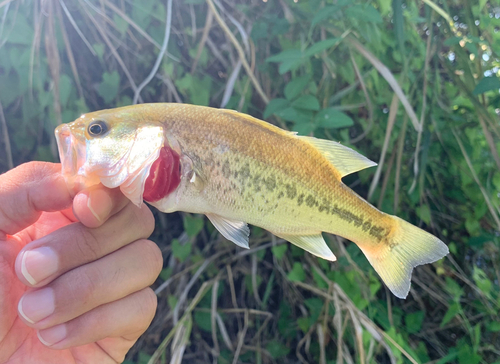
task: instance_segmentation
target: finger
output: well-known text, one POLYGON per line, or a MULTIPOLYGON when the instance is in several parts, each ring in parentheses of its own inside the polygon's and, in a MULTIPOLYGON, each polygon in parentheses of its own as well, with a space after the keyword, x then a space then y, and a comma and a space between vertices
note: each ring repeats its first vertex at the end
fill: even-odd
POLYGON ((94 229, 88 228, 80 223, 73 223, 62 228, 25 246, 17 257, 15 266, 17 275, 22 282, 30 286, 43 286, 67 271, 98 259, 136 240, 149 237, 154 229, 154 217, 146 205, 139 208, 129 202, 121 211, 109 218, 106 224, 94 229))
POLYGON ((111 189, 107 188, 100 184, 99 185, 93 186, 77 194, 73 201, 73 210, 75 215, 82 224, 88 227, 95 228, 100 226, 110 217, 125 207, 130 201, 121 192, 119 188, 111 189))
POLYGON ((93 262, 74 269, 55 280, 46 287, 28 292, 21 299, 18 306, 18 311, 27 324, 37 329, 45 328, 69 321, 101 305, 118 300, 151 285, 156 279, 162 268, 163 262, 160 250, 155 243, 148 240, 139 240, 120 249, 113 253, 93 262))
POLYGON ((124 361, 122 357, 138 338, 149 326, 154 316, 157 305, 157 299, 155 293, 149 288, 147 288, 116 301, 100 306, 93 310, 71 321, 38 331, 39 340, 45 345, 55 349, 61 349, 93 343, 106 338, 121 337, 128 341, 130 346, 123 348, 124 352, 120 354, 116 352, 114 359, 119 362, 124 361))
POLYGON ((37 221, 42 211, 56 211, 64 209, 71 205, 72 198, 68 190, 65 182, 60 172, 61 168, 60 164, 56 164, 41 162, 31 162, 22 165, 0 176, 0 239, 5 238, 5 234, 12 235, 20 231, 37 221))

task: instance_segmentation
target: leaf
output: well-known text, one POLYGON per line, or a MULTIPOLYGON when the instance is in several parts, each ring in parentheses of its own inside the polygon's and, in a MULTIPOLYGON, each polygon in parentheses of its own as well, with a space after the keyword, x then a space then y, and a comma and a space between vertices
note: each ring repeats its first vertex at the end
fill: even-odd
POLYGON ((353 120, 347 115, 340 111, 330 107, 331 108, 326 108, 317 113, 315 117, 316 126, 332 129, 347 127, 354 125, 353 120))
POLYGON ((383 20, 380 14, 372 5, 366 4, 365 6, 359 5, 355 5, 346 9, 345 14, 350 18, 355 19, 359 22, 363 22, 363 21, 375 23, 382 23, 383 20))
POLYGON ((316 43, 307 49, 304 53, 304 57, 309 57, 321 52, 333 46, 338 43, 343 39, 341 38, 330 38, 316 43))
POLYGON ((310 75, 305 75, 307 76, 296 77, 291 80, 285 87, 284 91, 285 97, 289 100, 291 100, 298 96, 305 88, 308 84, 310 79, 310 75))
POLYGON ((207 332, 211 332, 212 331, 211 320, 211 315, 209 312, 199 311, 195 311, 194 314, 194 320, 198 326, 198 327, 207 332))
POLYGON ((98 86, 98 93, 104 100, 106 104, 107 104, 114 100, 118 94, 120 78, 118 73, 116 70, 111 73, 107 72, 103 73, 103 79, 102 83, 98 86))
POLYGON ((492 287, 492 283, 490 279, 489 279, 484 271, 477 267, 474 267, 473 274, 473 278, 475 282, 478 287, 485 295, 489 296, 491 292, 492 287))
POLYGON ((275 62, 273 63, 283 62, 287 61, 291 59, 298 59, 302 58, 302 53, 300 50, 296 49, 290 49, 283 51, 273 56, 268 57, 265 62, 275 62))
POLYGON ((271 249, 273 254, 277 259, 281 259, 284 255, 288 249, 288 245, 287 244, 283 244, 281 245, 273 246, 271 249))
POLYGON ((184 229, 189 237, 193 237, 198 235, 199 232, 203 229, 204 223, 204 219, 201 217, 196 217, 185 214, 183 222, 184 224, 184 229))
POLYGON ((473 91, 473 95, 478 95, 487 92, 487 91, 496 90, 498 91, 500 88, 500 80, 498 77, 494 76, 489 76, 491 77, 484 77, 476 86, 473 91))
POLYGON ((281 98, 275 98, 277 99, 272 99, 267 105, 263 115, 264 119, 266 119, 270 116, 276 113, 285 109, 289 106, 289 101, 285 99, 281 98))
POLYGON ((422 311, 418 311, 406 315, 405 317, 405 321, 407 329, 407 332, 411 334, 420 331, 425 315, 426 314, 422 311))
POLYGON ((288 274, 287 276, 290 281, 297 281, 301 282, 304 281, 306 276, 301 263, 295 262, 292 269, 288 274))
POLYGON ((320 109, 320 105, 319 102, 316 97, 315 97, 311 95, 302 95, 296 100, 291 104, 294 108, 307 110, 316 111, 320 109))
POLYGON ((454 36, 456 37, 451 37, 447 39, 443 42, 443 45, 447 46, 451 46, 459 44, 460 42, 463 38, 454 36))
POLYGON ((266 346, 266 349, 274 360, 282 357, 285 357, 290 352, 290 348, 279 341, 275 340, 272 340, 274 341, 270 341, 266 346))
POLYGON ((287 121, 292 121, 298 123, 306 123, 311 121, 313 115, 311 111, 305 110, 299 110, 292 107, 290 107, 276 113, 276 115, 287 121))
POLYGON ((319 23, 327 19, 337 12, 341 10, 341 6, 337 5, 329 5, 331 6, 326 6, 318 11, 314 17, 311 23, 311 27, 313 27, 319 23))
POLYGON ((451 304, 448 309, 441 322, 440 327, 442 327, 444 326, 460 312, 460 305, 458 302, 454 302, 456 303, 451 304))
POLYGON ((494 322, 490 322, 487 326, 488 331, 493 332, 499 332, 500 330, 500 322, 496 321, 492 321, 494 322))
POLYGON ((179 259, 180 262, 184 262, 189 255, 190 255, 192 246, 190 242, 187 242, 183 245, 181 245, 178 239, 173 239, 172 242, 172 252, 175 258, 179 259))
POLYGON ((429 224, 431 219, 431 214, 430 209, 428 205, 425 204, 418 207, 417 207, 416 211, 417 215, 421 220, 427 224, 429 224))

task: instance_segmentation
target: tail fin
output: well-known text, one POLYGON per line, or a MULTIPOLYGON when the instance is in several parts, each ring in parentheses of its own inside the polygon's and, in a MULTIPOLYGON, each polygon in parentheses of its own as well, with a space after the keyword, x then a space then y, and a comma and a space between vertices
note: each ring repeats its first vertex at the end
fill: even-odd
POLYGON ((419 228, 395 216, 391 216, 395 219, 395 231, 391 234, 389 244, 384 244, 376 248, 360 247, 371 264, 394 295, 402 299, 406 298, 410 290, 411 274, 414 267, 425 264, 434 262, 442 258, 449 253, 448 247, 444 243, 434 236, 419 228))

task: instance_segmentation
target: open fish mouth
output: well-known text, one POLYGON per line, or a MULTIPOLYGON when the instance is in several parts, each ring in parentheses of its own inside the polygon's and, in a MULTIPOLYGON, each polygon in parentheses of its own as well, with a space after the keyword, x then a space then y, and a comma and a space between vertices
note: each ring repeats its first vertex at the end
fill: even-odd
POLYGON ((72 133, 70 125, 66 124, 62 124, 56 128, 55 133, 60 159, 62 166, 62 173, 70 190, 75 194, 83 189, 99 183, 99 178, 93 178, 87 174, 84 167, 87 159, 85 142, 79 139, 72 133))

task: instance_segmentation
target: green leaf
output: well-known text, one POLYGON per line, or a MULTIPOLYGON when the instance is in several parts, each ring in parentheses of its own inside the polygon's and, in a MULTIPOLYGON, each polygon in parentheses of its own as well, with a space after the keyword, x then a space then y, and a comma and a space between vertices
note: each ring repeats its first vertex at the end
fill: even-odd
POLYGON ((418 311, 406 315, 405 317, 405 321, 408 333, 412 334, 417 332, 421 329, 425 314, 423 311, 418 311))
POLYGON ((277 99, 272 99, 267 105, 263 115, 264 119, 266 119, 270 116, 276 113, 285 109, 289 106, 289 101, 285 99, 281 98, 275 98, 277 99))
POLYGON ((281 245, 273 246, 271 249, 273 254, 277 259, 281 259, 284 255, 288 249, 288 245, 287 244, 283 244, 281 245))
POLYGON ((340 111, 333 108, 326 108, 317 113, 315 117, 316 126, 332 129, 347 127, 354 125, 353 120, 347 115, 340 111))
POLYGON ((301 263, 295 262, 292 269, 288 274, 287 276, 290 281, 297 281, 301 282, 304 281, 306 276, 301 263))
POLYGON ((307 110, 300 110, 290 107, 276 113, 276 115, 287 121, 292 121, 300 124, 301 123, 306 123, 311 121, 312 117, 312 112, 307 110))
MULTIPOLYGON (((316 129, 316 125, 314 123, 308 122, 306 123, 298 123, 294 125, 292 129, 293 131, 298 133, 298 135, 309 135, 316 129)), ((300 253, 304 251, 299 249, 300 253)), ((293 250, 293 245, 292 248, 293 250)))
POLYGON ((180 262, 184 262, 189 255, 190 255, 192 247, 190 242, 187 242, 183 245, 181 245, 178 239, 173 239, 172 242, 172 252, 175 258, 176 257, 180 262))
POLYGON ((302 52, 298 49, 290 49, 283 51, 273 56, 268 57, 265 62, 269 62, 276 63, 288 61, 291 59, 301 59, 302 57, 302 52))
POLYGON ((473 91, 473 95, 478 95, 484 93, 488 91, 494 90, 498 91, 500 88, 500 80, 498 77, 494 76, 489 76, 491 77, 485 77, 478 83, 473 91))
POLYGON ((425 204, 418 207, 417 206, 416 212, 418 217, 427 224, 429 224, 431 219, 431 214, 430 209, 428 205, 425 204))
POLYGON ((346 9, 345 14, 350 18, 354 19, 359 22, 363 22, 363 21, 375 23, 382 23, 383 20, 380 14, 373 6, 367 4, 363 6, 361 5, 355 5, 346 9))
POLYGON ((460 42, 463 38, 454 36, 456 37, 451 37, 447 39, 443 42, 443 45, 447 46, 451 46, 459 44, 460 42))
POLYGON ((193 237, 197 236, 199 232, 203 229, 204 224, 204 220, 202 217, 198 217, 192 216, 186 214, 183 221, 184 223, 184 229, 189 237, 193 237))
POLYGON ((487 326, 488 331, 493 332, 499 332, 500 330, 500 322, 496 321, 492 321, 494 322, 490 322, 487 326))
POLYGON ((441 322, 440 327, 442 327, 444 326, 456 316, 460 311, 460 305, 458 302, 454 302, 456 303, 451 304, 448 309, 446 313, 441 322))
POLYGON ((103 75, 103 79, 102 83, 98 87, 98 93, 104 100, 106 104, 107 104, 114 100, 118 94, 120 79, 118 72, 116 70, 111 73, 105 72, 103 75))
POLYGON ((490 279, 489 279, 484 271, 477 267, 474 267, 473 274, 473 278, 475 282, 478 287, 485 295, 489 296, 491 292, 492 287, 492 283, 490 279))
POLYGON ((298 96, 306 87, 308 84, 310 80, 310 75, 305 75, 307 76, 296 77, 291 80, 285 87, 284 92, 285 96, 288 100, 292 100, 298 96))
POLYGON ((341 6, 337 5, 329 5, 331 6, 326 6, 318 11, 314 17, 311 23, 311 27, 313 27, 319 23, 329 18, 334 14, 340 11, 341 10, 341 6))
POLYGON ((318 99, 315 97, 311 95, 303 95, 298 98, 298 99, 291 103, 294 108, 307 110, 316 111, 320 109, 320 105, 318 99))
POLYGON ((314 44, 305 51, 304 54, 305 57, 309 57, 317 54, 333 46, 338 43, 343 39, 341 38, 332 38, 321 41, 320 41, 314 44))
POLYGON ((195 311, 194 316, 194 320, 198 326, 198 327, 207 332, 211 332, 212 331, 211 320, 211 315, 209 312, 199 311, 195 311))
POLYGON ((290 348, 279 341, 277 340, 272 340, 274 341, 270 341, 266 346, 266 349, 269 353, 273 359, 276 359, 284 357, 290 352, 290 348))

